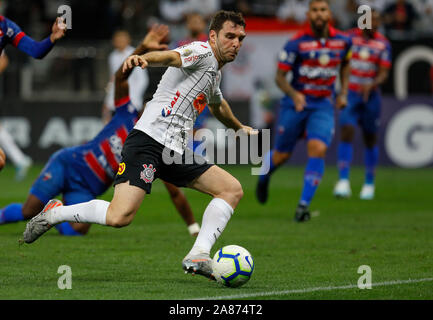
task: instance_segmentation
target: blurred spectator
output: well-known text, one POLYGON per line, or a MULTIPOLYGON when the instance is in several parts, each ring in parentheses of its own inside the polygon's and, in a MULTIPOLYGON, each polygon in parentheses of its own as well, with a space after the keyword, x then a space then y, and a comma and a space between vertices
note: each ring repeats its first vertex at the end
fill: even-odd
POLYGON ((179 23, 183 21, 184 17, 184 15, 187 9, 187 5, 185 0, 160 0, 159 5, 160 12, 161 16, 166 22, 171 23, 179 23))
POLYGON ((185 0, 186 4, 185 13, 187 14, 192 12, 196 12, 202 15, 206 20, 210 20, 214 13, 220 10, 221 5, 220 0, 185 0))
POLYGON ((301 24, 306 21, 306 14, 308 10, 309 6, 309 0, 285 0, 279 7, 277 13, 277 17, 281 20, 289 22, 301 24))
POLYGON ((358 0, 356 1, 358 6, 363 5, 367 5, 373 9, 374 9, 380 13, 383 13, 385 9, 390 2, 394 0, 358 0))
POLYGON ((220 0, 220 6, 221 10, 232 11, 239 11, 238 8, 238 0, 220 0))
POLYGON ((192 12, 187 15, 186 20, 186 27, 188 31, 188 35, 184 38, 175 42, 175 47, 179 47, 185 45, 194 41, 202 41, 204 42, 208 40, 208 36, 206 31, 207 25, 205 18, 199 13, 195 12, 192 12))
POLYGON ((405 32, 413 30, 413 25, 415 21, 418 17, 415 7, 409 2, 405 0, 396 0, 395 2, 390 4, 385 8, 384 13, 384 17, 385 27, 387 31, 396 31, 405 32))
POLYGON ((433 27, 432 29, 433 19, 433 0, 419 0, 414 3, 418 12, 421 15, 416 23, 416 29, 419 30, 427 32, 433 33, 433 27))
POLYGON ((238 11, 242 12, 246 16, 252 16, 273 17, 276 15, 279 5, 281 1, 279 0, 265 0, 267 1, 259 0, 238 0, 237 7, 238 11))
MULTIPOLYGON (((125 59, 133 53, 134 49, 131 45, 131 41, 130 34, 126 31, 120 30, 115 32, 112 39, 112 44, 114 49, 110 54, 108 59, 110 75, 110 80, 107 86, 107 92, 102 113, 104 122, 107 123, 111 118, 111 114, 115 111, 114 102, 114 74, 123 63, 125 59)), ((140 111, 143 105, 144 94, 149 82, 149 79, 147 69, 135 68, 128 80, 129 86, 129 94, 132 104, 140 111)))
POLYGON ((342 30, 346 30, 354 27, 356 23, 358 17, 357 10, 357 4, 355 0, 332 0, 330 3, 331 10, 335 27, 342 30))

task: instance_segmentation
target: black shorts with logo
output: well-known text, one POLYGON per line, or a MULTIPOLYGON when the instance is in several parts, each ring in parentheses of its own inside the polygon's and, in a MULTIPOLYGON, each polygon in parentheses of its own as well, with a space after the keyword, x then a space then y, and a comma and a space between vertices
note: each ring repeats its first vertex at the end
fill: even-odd
POLYGON ((191 152, 186 152, 181 156, 158 142, 140 130, 133 129, 128 136, 122 150, 122 159, 119 165, 119 169, 114 181, 114 185, 128 181, 132 185, 142 188, 147 194, 151 193, 152 182, 158 178, 175 185, 179 187, 184 187, 202 174, 213 165, 206 162, 205 158, 191 152), (177 161, 170 164, 163 160, 169 158, 173 159, 173 155, 177 156, 177 161))

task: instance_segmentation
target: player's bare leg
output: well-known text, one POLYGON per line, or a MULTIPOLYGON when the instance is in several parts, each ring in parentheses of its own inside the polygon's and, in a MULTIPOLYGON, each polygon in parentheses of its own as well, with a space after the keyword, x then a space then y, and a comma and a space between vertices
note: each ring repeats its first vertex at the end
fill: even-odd
POLYGON ((146 193, 143 189, 135 186, 129 185, 129 181, 125 183, 116 184, 114 193, 113 198, 108 207, 106 215, 106 225, 118 228, 124 227, 130 224, 134 218, 136 213, 140 207, 146 193))
POLYGON ((195 220, 194 215, 187 199, 181 189, 170 183, 163 181, 163 182, 169 193, 172 201, 180 215, 187 225, 189 233, 193 236, 197 236, 200 229, 199 225, 195 220))
POLYGON ((35 195, 29 194, 24 204, 18 203, 12 203, 6 206, 0 210, 0 224, 4 224, 13 223, 25 220, 29 220, 38 214, 44 208, 45 204, 41 201, 35 195))
POLYGON ((195 274, 201 274, 213 280, 210 254, 210 250, 225 228, 234 210, 243 196, 243 192, 242 187, 238 180, 222 169, 216 166, 213 166, 205 172, 191 183, 189 187, 210 195, 213 198, 204 212, 202 222, 202 227, 192 248, 182 262, 183 269, 187 272, 195 274))
POLYGON ((290 157, 292 153, 286 152, 280 152, 276 150, 272 150, 272 151, 268 153, 263 161, 264 162, 262 168, 269 168, 269 172, 263 172, 259 177, 258 183, 256 189, 256 196, 259 202, 263 204, 267 202, 268 196, 268 188, 270 180, 271 175, 276 169, 287 161, 290 157), (270 163, 264 163, 268 161, 270 163))
POLYGON ((316 139, 310 139, 307 144, 307 151, 309 159, 308 160, 304 175, 304 184, 300 201, 296 210, 294 220, 296 222, 302 222, 310 220, 311 216, 308 208, 310 203, 321 180, 324 170, 324 160, 326 153, 327 149, 327 145, 323 141, 316 139))
POLYGON ((338 161, 339 179, 334 188, 334 195, 338 198, 349 198, 351 195, 351 189, 349 179, 350 167, 353 155, 353 145, 352 145, 355 133, 355 127, 351 125, 343 125, 341 128, 341 141, 338 146, 338 161))
POLYGON ((60 223, 65 222, 92 223, 103 225, 107 225, 118 228, 126 226, 130 224, 144 199, 145 191, 126 182, 116 185, 112 202, 111 203, 103 200, 94 200, 87 202, 69 206, 63 206, 61 202, 57 200, 51 200, 38 215, 33 218, 28 222, 23 236, 26 243, 32 243, 53 226, 60 223))
POLYGON ((29 194, 22 208, 22 213, 25 220, 31 219, 35 216, 40 212, 41 212, 45 205, 40 199, 35 196, 31 194, 29 194))
POLYGON ((70 223, 71 226, 74 230, 82 235, 86 235, 88 233, 91 226, 91 224, 87 223, 70 223))
POLYGON ((290 158, 291 154, 292 153, 284 152, 280 152, 276 150, 275 150, 273 154, 273 161, 276 166, 279 166, 283 164, 290 158))

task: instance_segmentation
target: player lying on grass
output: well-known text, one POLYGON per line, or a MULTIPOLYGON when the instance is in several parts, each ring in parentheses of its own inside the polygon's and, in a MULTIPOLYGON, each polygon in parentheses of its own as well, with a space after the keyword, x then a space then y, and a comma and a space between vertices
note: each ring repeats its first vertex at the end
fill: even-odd
POLYGON ((115 180, 115 189, 112 201, 95 200, 71 206, 63 206, 59 200, 50 201, 41 213, 28 222, 23 236, 25 243, 32 243, 53 226, 66 221, 93 223, 119 228, 129 225, 134 218, 146 194, 150 194, 153 181, 160 178, 177 186, 186 186, 209 195, 213 198, 205 210, 199 234, 191 250, 182 261, 182 267, 187 272, 200 274, 212 279, 212 260, 210 256, 210 250, 225 228, 243 194, 242 186, 237 179, 216 165, 210 164, 202 157, 185 151, 188 144, 188 132, 192 129, 195 119, 207 104, 215 117, 228 127, 249 134, 257 134, 257 130, 243 125, 233 114, 219 87, 221 79, 221 68, 236 58, 245 36, 245 21, 240 13, 218 11, 211 22, 208 42, 195 42, 174 50, 153 52, 142 55, 133 55, 125 61, 123 68, 127 74, 136 66, 144 67, 161 66, 168 67, 161 80, 152 100, 148 102, 142 115, 134 128, 128 136, 122 150, 122 162, 115 180), (175 157, 180 161, 170 162, 175 157))
MULTIPOLYGON (((3 54, 3 49, 9 44, 10 44, 32 57, 38 59, 44 58, 50 51, 56 42, 57 41, 65 36, 66 26, 61 18, 57 18, 52 27, 52 32, 50 36, 39 42, 26 35, 14 22, 3 16, 0 16, 0 74, 5 69, 8 63, 7 57, 3 54)), ((24 179, 28 170, 32 163, 32 160, 21 151, 9 133, 4 126, 0 126, 0 144, 16 168, 16 175, 15 177, 17 181, 24 179)))
MULTIPOLYGON (((115 94, 117 110, 113 118, 94 139, 83 145, 75 147, 62 149, 53 155, 31 188, 29 196, 24 204, 12 204, 0 210, 0 224, 30 219, 36 215, 42 210, 49 200, 62 193, 65 204, 70 205, 89 201, 104 193, 112 183, 119 166, 120 154, 124 142, 129 132, 133 127, 138 116, 137 110, 130 102, 128 95, 128 76, 119 71, 116 75, 116 85, 115 94)), ((190 207, 183 193, 178 188, 171 184, 165 183, 173 202, 188 226, 190 233, 196 235, 199 230, 190 207)), ((136 50, 135 54, 142 54, 150 50, 159 50, 167 47, 159 42, 168 34, 168 28, 164 26, 154 26, 136 50)), ((86 234, 91 224, 71 223, 66 222, 55 226, 62 235, 75 235, 86 234)))
POLYGON ((379 153, 377 142, 377 133, 379 129, 381 105, 381 95, 379 86, 387 80, 391 64, 391 47, 389 41, 377 31, 380 25, 380 13, 372 9, 372 29, 351 29, 349 33, 353 40, 351 66, 351 74, 349 80, 348 106, 340 113, 341 141, 338 146, 338 160, 339 180, 335 186, 334 193, 335 197, 347 198, 351 196, 351 189, 349 179, 350 168, 353 155, 353 142, 356 126, 359 125, 362 130, 365 146, 364 162, 365 166, 365 180, 359 196, 364 200, 373 200, 375 192, 375 170, 377 166, 379 153))

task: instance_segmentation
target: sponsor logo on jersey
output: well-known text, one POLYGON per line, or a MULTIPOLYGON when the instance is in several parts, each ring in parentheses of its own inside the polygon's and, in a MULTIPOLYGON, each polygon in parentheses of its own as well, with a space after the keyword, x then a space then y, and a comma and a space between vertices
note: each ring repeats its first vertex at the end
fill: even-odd
POLYGON ((10 38, 12 38, 14 34, 14 30, 12 28, 8 28, 6 35, 10 38))
POLYGON ((199 114, 203 111, 207 104, 207 102, 206 97, 204 93, 200 93, 195 99, 193 102, 193 105, 195 109, 199 114))
POLYGON ((118 170, 117 175, 122 175, 124 172, 126 168, 126 164, 123 162, 119 164, 119 166, 118 170))
POLYGON ((46 172, 43 177, 42 179, 43 181, 47 181, 51 179, 52 177, 51 173, 50 172, 46 172))
POLYGON ((315 41, 301 42, 299 45, 299 49, 302 51, 309 51, 315 49, 319 47, 319 45, 318 41, 313 40, 315 41))
POLYGON ((171 113, 172 108, 171 108, 167 106, 165 108, 164 106, 161 112, 161 115, 164 117, 168 117, 171 113))
POLYGON ((123 147, 123 141, 116 135, 114 135, 109 138, 109 141, 112 153, 117 157, 120 158, 122 149, 123 147))
POLYGON ((303 66, 299 69, 299 73, 301 76, 305 76, 311 79, 316 78, 328 78, 339 75, 338 74, 338 70, 335 68, 321 68, 315 67, 303 66))
POLYGON ((188 48, 184 50, 182 54, 182 55, 186 57, 190 55, 192 52, 192 50, 188 48))
POLYGON ((175 97, 173 97, 172 102, 171 100, 170 106, 166 106, 162 108, 161 115, 164 117, 168 117, 172 112, 172 110, 174 106, 178 100, 180 96, 181 95, 179 91, 177 91, 175 97))
POLYGON ((325 53, 320 55, 318 60, 321 65, 323 66, 327 65, 330 61, 330 57, 329 55, 325 53))
POLYGON ((185 58, 184 57, 184 62, 194 62, 198 60, 200 60, 204 58, 212 56, 212 52, 208 52, 208 53, 196 55, 185 58))
POLYGON ((327 47, 333 49, 344 49, 346 45, 345 41, 341 40, 329 40, 328 43, 327 47))
POLYGON ((152 183, 154 179, 154 174, 156 171, 152 164, 148 165, 144 164, 143 166, 144 170, 140 172, 140 179, 144 180, 147 183, 152 183))
POLYGON ((366 48, 362 48, 359 53, 360 58, 364 60, 366 60, 370 57, 370 53, 368 49, 366 48))

